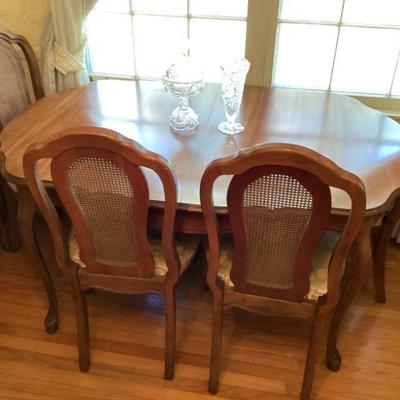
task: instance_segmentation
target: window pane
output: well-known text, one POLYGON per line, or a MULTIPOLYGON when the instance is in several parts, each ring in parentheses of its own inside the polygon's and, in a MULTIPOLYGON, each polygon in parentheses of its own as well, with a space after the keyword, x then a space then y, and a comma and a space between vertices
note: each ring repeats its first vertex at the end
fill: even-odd
POLYGON ((134 11, 148 12, 153 13, 168 15, 187 15, 187 0, 133 0, 132 4, 134 11))
POLYGON ((213 81, 221 81, 221 76, 219 66, 221 63, 231 59, 244 57, 245 53, 246 31, 246 22, 242 21, 216 20, 199 19, 193 18, 190 22, 190 37, 192 49, 192 55, 202 60, 205 68, 206 80, 213 81))
POLYGON ((392 95, 396 96, 400 96, 400 67, 398 67, 392 90, 392 95))
POLYGON ((135 75, 132 36, 131 16, 128 14, 108 14, 94 11, 88 19, 88 39, 89 43, 91 68, 93 73, 106 73, 120 75, 135 75))
POLYGON ((395 30, 383 29, 342 27, 340 35, 332 84, 332 90, 354 92, 380 94, 388 94, 392 80, 400 44, 400 32, 395 30))
POLYGON ((400 0, 346 0, 343 17, 343 21, 349 23, 371 24, 392 25, 400 25, 400 0))
POLYGON ((179 44, 182 44, 187 36, 187 22, 186 18, 173 17, 141 16, 134 16, 135 48, 137 72, 140 77, 161 77, 164 73, 168 65, 176 59, 179 53, 179 44))
POLYGON ((333 26, 328 26, 296 24, 281 23, 278 30, 276 62, 273 83, 276 86, 286 86, 302 88, 319 89, 328 89, 336 42, 338 28, 333 26))
POLYGON ((281 3, 280 14, 280 18, 283 19, 310 21, 327 21, 338 22, 340 19, 342 4, 343 0, 282 0, 281 3))
POLYGON ((196 15, 230 16, 241 17, 247 17, 248 0, 190 0, 190 13, 196 15))
POLYGON ((96 11, 117 12, 129 12, 130 10, 130 1, 128 0, 98 0, 95 7, 96 11))

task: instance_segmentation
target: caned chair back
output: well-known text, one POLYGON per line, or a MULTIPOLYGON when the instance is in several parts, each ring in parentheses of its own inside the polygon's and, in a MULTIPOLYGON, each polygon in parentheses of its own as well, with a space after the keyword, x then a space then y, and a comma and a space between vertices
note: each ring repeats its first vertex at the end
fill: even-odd
POLYGON ((340 278, 347 253, 361 225, 365 208, 365 193, 361 181, 354 175, 341 169, 329 160, 314 151, 299 146, 284 144, 271 144, 243 152, 231 157, 215 161, 208 166, 203 176, 200 190, 202 207, 208 231, 210 255, 208 278, 212 286, 217 276, 221 251, 212 195, 215 180, 222 175, 233 175, 227 193, 227 203, 234 244, 232 267, 230 275, 235 291, 284 300, 302 301, 310 288, 310 275, 312 271, 312 258, 329 223, 331 215, 331 198, 330 187, 336 187, 347 192, 350 197, 352 206, 346 227, 331 259, 328 281, 328 295, 333 302, 338 298, 340 278))
POLYGON ((51 173, 54 186, 63 205, 71 219, 76 240, 79 246, 80 258, 90 273, 100 274, 151 278, 155 268, 147 231, 147 222, 149 206, 149 191, 142 167, 150 168, 158 175, 164 188, 165 206, 162 240, 163 249, 170 275, 177 276, 180 267, 173 242, 173 231, 176 207, 176 182, 167 162, 163 157, 147 151, 136 143, 121 137, 117 133, 103 128, 85 127, 70 129, 61 133, 59 138, 48 143, 35 145, 27 150, 24 157, 24 170, 29 187, 37 203, 52 229, 53 237, 58 238, 57 254, 60 266, 64 268, 67 263, 66 249, 62 247, 62 227, 40 179, 38 160, 45 158, 51 158, 51 173))
POLYGON ((17 51, 14 46, 18 46, 22 51, 25 57, 31 75, 32 85, 36 99, 38 99, 44 96, 44 91, 37 61, 33 51, 28 41, 23 37, 4 30, 0 29, 0 130, 15 116, 22 112, 31 102, 29 94, 28 85, 20 55, 17 51))

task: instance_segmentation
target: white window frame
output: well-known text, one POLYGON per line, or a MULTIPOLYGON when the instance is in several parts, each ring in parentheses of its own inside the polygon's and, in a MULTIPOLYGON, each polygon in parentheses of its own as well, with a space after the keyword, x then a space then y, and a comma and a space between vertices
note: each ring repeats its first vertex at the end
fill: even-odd
MULTIPOLYGON (((278 17, 280 4, 280 0, 248 0, 247 32, 246 45, 246 57, 251 63, 251 67, 247 79, 247 84, 267 87, 271 87, 274 70, 274 65, 277 29, 279 21, 278 17)), ((400 99, 395 97, 362 95, 358 94, 350 94, 355 98, 368 106, 379 110, 391 116, 400 118, 400 99)), ((213 16, 200 16, 204 18, 211 18, 224 19, 227 17, 213 16)), ((187 14, 187 18, 193 18, 200 17, 187 14)), ((100 76, 101 78, 115 78, 115 76, 100 76)), ((92 76, 93 80, 99 78, 98 76, 92 76)), ((400 68, 400 59, 396 68, 400 68)), ((119 77, 123 79, 134 79, 132 78, 119 77)), ((230 17, 226 19, 237 19, 230 17)))
MULTIPOLYGON (((129 0, 130 8, 130 12, 106 12, 112 14, 117 14, 130 15, 131 19, 131 30, 133 47, 134 61, 136 64, 135 40, 134 29, 134 16, 146 16, 180 18, 186 18, 187 24, 186 31, 187 35, 187 39, 190 39, 190 21, 193 19, 220 20, 229 21, 238 21, 247 22, 247 18, 245 17, 226 16, 212 15, 193 14, 189 12, 191 0, 186 0, 187 2, 186 8, 188 12, 180 14, 167 14, 152 12, 133 11, 133 0, 129 0)), ((94 80, 108 78, 114 79, 137 80, 155 80, 155 77, 144 76, 138 75, 136 65, 134 66, 135 75, 122 75, 95 73, 91 72, 90 53, 88 50, 88 63, 89 77, 94 80)))
MULTIPOLYGON (((246 48, 246 55, 252 63, 252 69, 250 79, 248 80, 250 84, 262 85, 271 88, 273 80, 277 33, 278 24, 282 22, 309 23, 309 21, 295 21, 283 19, 279 19, 280 0, 270 0, 263 2, 256 0, 249 0, 248 33, 246 48)), ((390 116, 400 119, 400 97, 385 95, 375 95, 355 93, 335 92, 350 95, 361 102, 390 116)), ((400 27, 394 26, 358 24, 349 24, 342 22, 342 18, 344 6, 343 3, 340 23, 335 23, 315 22, 315 24, 325 25, 367 27, 376 28, 381 28, 400 29, 400 27)), ((400 68, 400 53, 399 51, 396 69, 400 68)), ((394 81, 392 79, 391 89, 392 91, 394 81)))
MULTIPOLYGON (((339 43, 342 27, 360 28, 381 29, 387 29, 400 31, 400 26, 396 25, 365 24, 359 24, 343 22, 343 16, 346 3, 347 0, 342 0, 342 4, 339 22, 316 21, 308 20, 296 20, 281 18, 278 17, 277 21, 278 25, 284 23, 309 25, 330 26, 334 26, 338 28, 338 31, 335 45, 334 56, 330 73, 330 77, 329 86, 327 90, 328 92, 332 91, 331 88, 334 71, 336 63, 338 45, 339 43)), ((395 67, 391 81, 390 91, 386 94, 376 94, 377 97, 381 97, 392 98, 397 96, 392 96, 393 85, 394 85, 396 74, 399 66, 400 52, 399 48, 395 67)), ((339 92, 354 95, 360 95, 371 96, 371 93, 343 92, 339 92)))

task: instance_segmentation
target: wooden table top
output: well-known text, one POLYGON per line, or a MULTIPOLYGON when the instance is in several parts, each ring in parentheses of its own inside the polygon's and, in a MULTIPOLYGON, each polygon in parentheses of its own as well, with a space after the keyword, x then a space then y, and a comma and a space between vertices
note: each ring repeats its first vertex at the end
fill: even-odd
MULTIPOLYGON (((7 178, 16 183, 23 181, 22 157, 28 146, 32 143, 49 139, 61 130, 72 126, 94 125, 113 129, 138 142, 150 150, 161 154, 171 162, 178 181, 178 200, 182 208, 188 207, 195 209, 199 207, 199 185, 202 174, 208 163, 217 158, 230 155, 240 149, 263 143, 281 142, 299 144, 318 151, 345 169, 357 174, 365 184, 367 195, 367 209, 372 212, 385 207, 389 198, 400 186, 400 127, 395 121, 347 96, 289 89, 269 89, 249 86, 245 89, 240 118, 246 128, 242 134, 231 137, 218 133, 217 124, 225 119, 219 85, 207 84, 203 91, 191 100, 192 107, 199 115, 200 125, 197 131, 188 137, 171 133, 168 126, 168 117, 177 104, 177 100, 164 91, 161 82, 137 82, 104 80, 44 98, 32 105, 23 113, 10 122, 1 135, 1 150, 6 156, 5 166, 7 178)), ((225 206, 226 188, 229 180, 218 180, 214 196, 216 205, 225 206)), ((333 190, 333 206, 336 211, 349 209, 347 195, 333 190)), ((156 177, 148 173, 151 199, 162 200, 161 188, 156 177)), ((42 177, 51 182, 48 161, 41 165, 42 177)))

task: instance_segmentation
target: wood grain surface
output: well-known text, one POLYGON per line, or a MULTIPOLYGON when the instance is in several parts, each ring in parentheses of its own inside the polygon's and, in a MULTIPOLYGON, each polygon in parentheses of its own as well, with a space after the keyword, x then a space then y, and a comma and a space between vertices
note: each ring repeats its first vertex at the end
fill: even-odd
MULTIPOLYGON (((6 128, 1 137, 1 149, 6 155, 6 174, 11 181, 17 182, 23 180, 22 155, 31 143, 48 139, 59 131, 73 126, 94 125, 113 129, 138 142, 151 151, 161 154, 169 160, 177 176, 180 207, 199 208, 199 183, 206 166, 216 158, 231 155, 238 150, 262 143, 280 142, 299 144, 318 151, 345 169, 358 175, 365 185, 367 194, 367 208, 370 212, 383 210, 388 199, 400 186, 400 127, 395 121, 347 96, 318 92, 287 89, 270 89, 248 86, 245 90, 240 119, 246 127, 245 133, 232 137, 218 133, 217 124, 225 119, 219 85, 209 83, 200 94, 192 99, 192 106, 199 115, 200 125, 197 131, 188 137, 171 133, 168 127, 168 116, 177 104, 177 100, 166 93, 160 82, 132 82, 107 80, 95 82, 72 90, 46 97, 33 105, 24 113, 13 120, 6 128)), ((215 193, 215 205, 226 206, 226 189, 229 177, 217 182, 215 193)), ((349 200, 342 192, 333 191, 333 207, 337 210, 349 209, 349 200)), ((162 200, 161 186, 155 177, 149 173, 152 200, 162 200)), ((48 165, 44 163, 42 167, 43 177, 50 181, 48 165)))
MULTIPOLYGON (((96 291, 88 296, 92 346, 92 369, 86 374, 79 372, 74 310, 68 281, 57 282, 61 309, 59 332, 49 336, 42 327, 42 318, 47 309, 47 300, 40 280, 35 274, 27 254, 22 251, 18 253, 0 252, 0 372, 0 399, 15 400, 85 400, 165 399, 170 400, 229 399, 242 400, 253 399, 298 400, 310 328, 303 322, 278 317, 268 318, 241 312, 226 312, 223 342, 223 367, 219 394, 213 397, 207 394, 212 302, 211 293, 202 288, 199 269, 194 268, 186 272, 177 291, 177 355, 176 378, 169 382, 163 380, 164 321, 162 301, 155 295, 124 296, 96 291)), ((400 324, 400 247, 394 245, 390 248, 387 266, 387 301, 385 305, 374 303, 372 283, 365 287, 350 309, 344 324, 340 344, 344 361, 340 372, 334 373, 326 369, 323 355, 319 358, 314 385, 314 400, 398 400, 400 391, 400 355, 398 343, 400 324)), ((48 248, 49 241, 41 235, 43 247, 48 248)))

